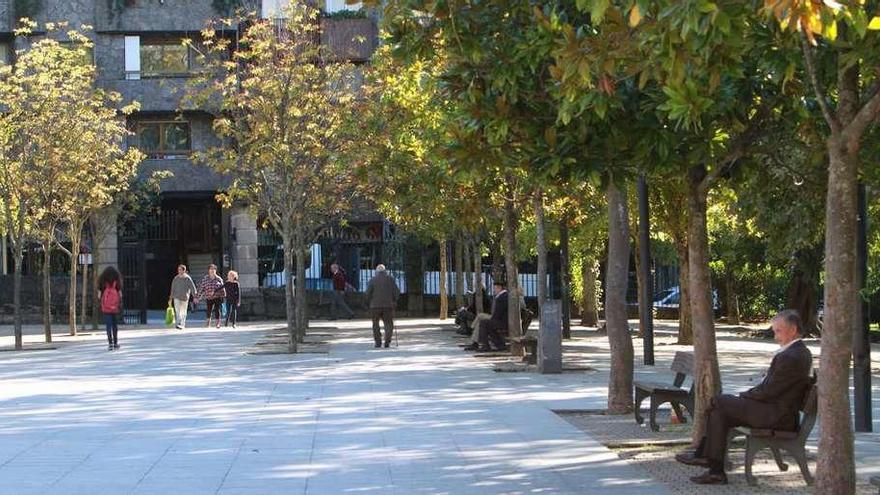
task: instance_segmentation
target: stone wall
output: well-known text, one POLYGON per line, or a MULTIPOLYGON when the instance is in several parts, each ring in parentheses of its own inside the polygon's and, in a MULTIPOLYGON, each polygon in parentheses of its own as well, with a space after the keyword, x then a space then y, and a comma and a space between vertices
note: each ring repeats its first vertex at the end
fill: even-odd
MULTIPOLYGON (((23 276, 22 283, 21 297, 23 314, 25 324, 42 323, 42 304, 43 296, 42 285, 43 281, 40 275, 23 276)), ((53 319, 55 322, 62 323, 67 321, 68 309, 68 298, 69 276, 53 277, 51 282, 52 298, 51 302, 53 319)), ((0 324, 12 324, 14 314, 13 299, 14 295, 13 288, 13 274, 0 275, 0 324)))
POLYGON ((94 25, 95 5, 96 1, 101 4, 101 0, 42 0, 45 8, 38 17, 39 22, 57 22, 64 21, 68 22, 71 28, 79 29, 83 25, 94 25))
POLYGON ((0 33, 7 32, 11 32, 11 4, 13 0, 0 0, 0 33))
MULTIPOLYGON (((267 320, 282 320, 286 318, 286 312, 284 288, 259 288, 257 289, 243 289, 240 315, 243 321, 267 320)), ((439 296, 417 296, 420 300, 418 304, 410 308, 409 299, 414 296, 403 294, 398 301, 396 315, 402 317, 436 317, 439 313, 439 296)), ((309 307, 308 313, 311 319, 327 318, 331 315, 332 305, 332 294, 328 291, 309 291, 306 296, 309 307)), ((364 294, 357 292, 347 292, 345 296, 347 305, 351 308, 357 318, 370 318, 370 312, 365 303, 364 294)))
POLYGON ((161 31, 197 32, 204 28, 207 20, 218 17, 218 13, 213 9, 211 0, 135 0, 133 6, 111 10, 106 0, 93 0, 95 7, 95 26, 98 31, 132 32, 161 31))
POLYGON ((368 61, 376 47, 378 39, 378 30, 375 22, 372 18, 352 19, 337 19, 327 18, 322 20, 322 32, 321 39, 322 43, 327 45, 336 56, 342 59, 358 62, 368 61))

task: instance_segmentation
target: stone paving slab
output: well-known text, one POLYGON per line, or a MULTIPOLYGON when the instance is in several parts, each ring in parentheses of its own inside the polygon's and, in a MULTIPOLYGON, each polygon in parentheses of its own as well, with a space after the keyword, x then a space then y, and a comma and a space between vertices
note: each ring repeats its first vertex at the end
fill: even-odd
POLYGON ((50 353, 3 353, 0 365, 0 493, 180 494, 303 494, 330 495, 347 493, 412 494, 574 494, 600 490, 609 494, 668 493, 666 488, 554 414, 552 407, 581 404, 585 398, 603 395, 581 374, 550 376, 528 373, 494 374, 491 360, 476 360, 456 348, 436 320, 401 320, 398 325, 400 348, 373 349, 370 321, 334 322, 331 330, 318 321, 312 335, 329 348, 327 354, 248 355, 244 352, 268 334, 284 333, 282 324, 244 324, 236 330, 147 328, 120 332, 121 350, 107 352, 102 334, 62 339, 68 344, 50 353), (113 479, 105 475, 110 465, 113 479))

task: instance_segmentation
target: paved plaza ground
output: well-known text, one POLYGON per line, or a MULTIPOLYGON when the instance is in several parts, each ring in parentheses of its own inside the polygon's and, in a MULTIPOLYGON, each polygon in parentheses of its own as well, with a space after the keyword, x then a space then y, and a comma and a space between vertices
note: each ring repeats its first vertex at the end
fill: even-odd
MULTIPOLYGON (((121 350, 108 352, 101 333, 71 338, 57 336, 56 350, 0 353, 0 494, 431 494, 720 493, 713 489, 679 490, 676 476, 694 475, 648 449, 636 453, 605 447, 608 440, 571 420, 571 410, 587 414, 604 408, 608 373, 607 340, 593 331, 580 328, 566 345, 566 373, 542 376, 534 372, 503 373, 492 370, 507 358, 478 358, 461 351, 447 321, 406 319, 400 321, 400 348, 374 349, 368 321, 314 322, 311 335, 322 344, 308 347, 317 352, 294 355, 253 354, 281 326, 276 323, 245 324, 236 330, 193 328, 183 331, 153 327, 120 331, 121 350)), ((744 339, 733 332, 719 332, 719 346, 726 391, 737 391, 768 364, 775 344, 744 339)), ((859 478, 880 474, 880 435, 859 433, 856 444, 859 478)), ((636 366, 638 377, 665 374, 677 346, 662 323, 657 340, 657 367, 636 366)), ((797 477, 765 479, 779 473, 757 470, 767 491, 803 493, 803 484, 797 477)), ((623 421, 621 429, 607 429, 617 436, 652 435, 623 421)), ((875 372, 875 430, 880 432, 880 380, 875 372)), ((729 494, 744 490, 742 475, 732 475, 729 494)), ((0 329, 0 346, 11 345, 8 326, 0 329)), ((26 342, 40 342, 39 328, 31 327, 26 342)), ((880 368, 880 349, 874 348, 874 368, 880 368)), ((637 363, 641 362, 641 348, 636 344, 637 363)), ((667 454, 678 448, 659 449, 667 454)))

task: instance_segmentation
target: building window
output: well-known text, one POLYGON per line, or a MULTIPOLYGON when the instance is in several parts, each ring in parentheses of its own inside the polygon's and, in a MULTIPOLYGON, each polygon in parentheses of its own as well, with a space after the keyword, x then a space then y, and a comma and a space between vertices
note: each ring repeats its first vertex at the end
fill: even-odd
POLYGON ((191 151, 191 131, 189 123, 185 122, 146 122, 137 124, 138 148, 151 159, 173 159, 186 157, 191 151))
POLYGON ((12 57, 13 51, 12 47, 10 43, 0 42, 0 66, 7 65, 12 62, 12 57))
POLYGON ((181 44, 181 40, 168 40, 156 41, 142 40, 139 50, 140 60, 140 76, 145 78, 156 77, 185 77, 192 72, 194 58, 189 48, 181 44))

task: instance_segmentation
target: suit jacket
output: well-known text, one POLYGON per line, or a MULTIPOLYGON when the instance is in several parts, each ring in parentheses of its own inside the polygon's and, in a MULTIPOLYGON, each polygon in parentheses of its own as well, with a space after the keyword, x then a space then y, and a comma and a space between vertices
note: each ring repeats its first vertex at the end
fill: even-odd
POLYGON ((506 290, 495 296, 492 307, 491 319, 496 321, 498 323, 503 323, 504 327, 507 327, 508 317, 508 292, 506 290))
POLYGON ((400 292, 395 280, 385 272, 377 272, 375 276, 369 281, 365 297, 370 309, 395 309, 400 292))
POLYGON ((801 340, 791 345, 786 349, 775 356, 766 375, 760 384, 740 394, 744 398, 760 402, 765 406, 760 408, 765 416, 764 420, 780 429, 791 429, 792 425, 798 425, 798 414, 804 398, 805 393, 811 385, 812 359, 812 354, 801 340))

